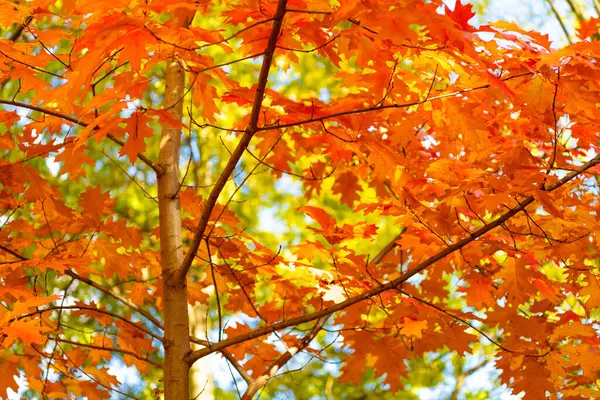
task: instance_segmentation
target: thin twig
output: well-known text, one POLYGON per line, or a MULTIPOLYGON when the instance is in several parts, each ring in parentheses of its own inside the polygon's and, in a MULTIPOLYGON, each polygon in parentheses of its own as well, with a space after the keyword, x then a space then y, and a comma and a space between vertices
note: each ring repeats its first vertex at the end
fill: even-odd
POLYGON ((77 342, 66 339, 58 338, 60 337, 49 336, 48 339, 58 342, 69 344, 76 346, 88 348, 92 349, 119 353, 130 356, 145 362, 155 367, 162 369, 162 364, 158 362, 149 359, 149 358, 141 356, 135 352, 123 349, 114 348, 96 345, 77 342))

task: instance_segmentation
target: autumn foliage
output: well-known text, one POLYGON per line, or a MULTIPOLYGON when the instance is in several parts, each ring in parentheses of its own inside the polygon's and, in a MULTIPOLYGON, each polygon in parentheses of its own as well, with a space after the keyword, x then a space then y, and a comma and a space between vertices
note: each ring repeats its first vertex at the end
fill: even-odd
POLYGON ((19 388, 15 376, 25 375, 30 397, 163 396, 170 400, 189 398, 188 367, 212 353, 222 355, 246 384, 243 398, 249 399, 300 351, 318 360, 328 358, 328 339, 346 351, 338 381, 358 384, 369 369, 384 377, 390 391, 398 391, 409 360, 447 347, 463 356, 480 343, 491 344, 502 381, 516 394, 524 390, 527 398, 598 398, 600 343, 597 328, 600 289, 598 192, 600 72, 600 45, 586 38, 597 33, 594 19, 582 27, 577 43, 553 51, 547 37, 503 21, 474 27, 471 5, 445 6, 441 0, 391 0, 59 1, 0 2, 1 105, 0 118, 0 396, 19 388), (272 183, 270 192, 292 199, 275 224, 296 218, 295 234, 278 243, 268 237, 268 228, 248 219, 274 204, 249 187, 261 180, 272 183), (130 391, 109 371, 114 359, 137 370, 146 386, 130 391), (203 305, 211 323, 204 336, 188 338, 188 306, 203 305), (303 74, 310 69, 319 73, 321 82, 303 74))

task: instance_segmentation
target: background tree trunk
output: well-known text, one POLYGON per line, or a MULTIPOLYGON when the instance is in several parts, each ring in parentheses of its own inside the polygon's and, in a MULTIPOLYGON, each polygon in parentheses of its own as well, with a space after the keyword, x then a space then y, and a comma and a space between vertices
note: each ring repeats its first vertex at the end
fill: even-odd
MULTIPOLYGON (((214 382, 213 378, 214 372, 209 366, 212 357, 206 357, 193 364, 190 369, 190 398, 198 400, 210 400, 214 399, 214 382)), ((189 315, 190 327, 192 331, 192 335, 198 338, 205 338, 206 332, 210 330, 209 322, 207 318, 207 306, 204 304, 198 304, 189 307, 189 315)), ((192 345, 195 349, 202 347, 198 345, 192 345)))

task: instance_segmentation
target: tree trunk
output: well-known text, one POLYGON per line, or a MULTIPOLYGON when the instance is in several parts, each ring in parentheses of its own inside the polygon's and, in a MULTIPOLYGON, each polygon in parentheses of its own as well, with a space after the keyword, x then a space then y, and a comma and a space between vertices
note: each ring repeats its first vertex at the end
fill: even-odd
MULTIPOLYGON (((159 156, 159 166, 164 170, 158 177, 158 190, 160 225, 161 264, 163 281, 164 339, 165 358, 164 369, 164 399, 169 400, 189 400, 189 364, 184 358, 190 350, 187 289, 185 277, 171 279, 183 260, 179 190, 179 163, 181 130, 163 125, 159 156)), ((183 98, 185 86, 185 72, 174 57, 167 64, 164 108, 170 111, 176 120, 182 120, 183 98)))

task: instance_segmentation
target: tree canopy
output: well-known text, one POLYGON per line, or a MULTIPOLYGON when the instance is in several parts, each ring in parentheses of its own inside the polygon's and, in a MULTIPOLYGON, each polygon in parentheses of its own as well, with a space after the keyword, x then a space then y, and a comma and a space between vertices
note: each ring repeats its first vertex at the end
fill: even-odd
POLYGON ((0 397, 12 390, 27 398, 202 398, 206 385, 189 378, 191 368, 210 369, 202 360, 218 360, 234 390, 224 395, 247 399, 289 390, 280 376, 323 377, 316 386, 296 388, 299 399, 325 392, 338 399, 372 392, 391 398, 411 384, 436 385, 451 363, 458 383, 450 398, 458 396, 459 380, 490 363, 513 394, 525 393, 527 399, 599 397, 600 351, 600 270, 599 171, 600 71, 599 20, 578 12, 579 28, 566 33, 570 44, 554 50, 547 36, 506 21, 475 25, 472 5, 434 0, 121 0, 115 1, 33 0, 0 3, 0 105, 0 397), (114 373, 116 367, 134 371, 138 379, 133 385, 114 373))

